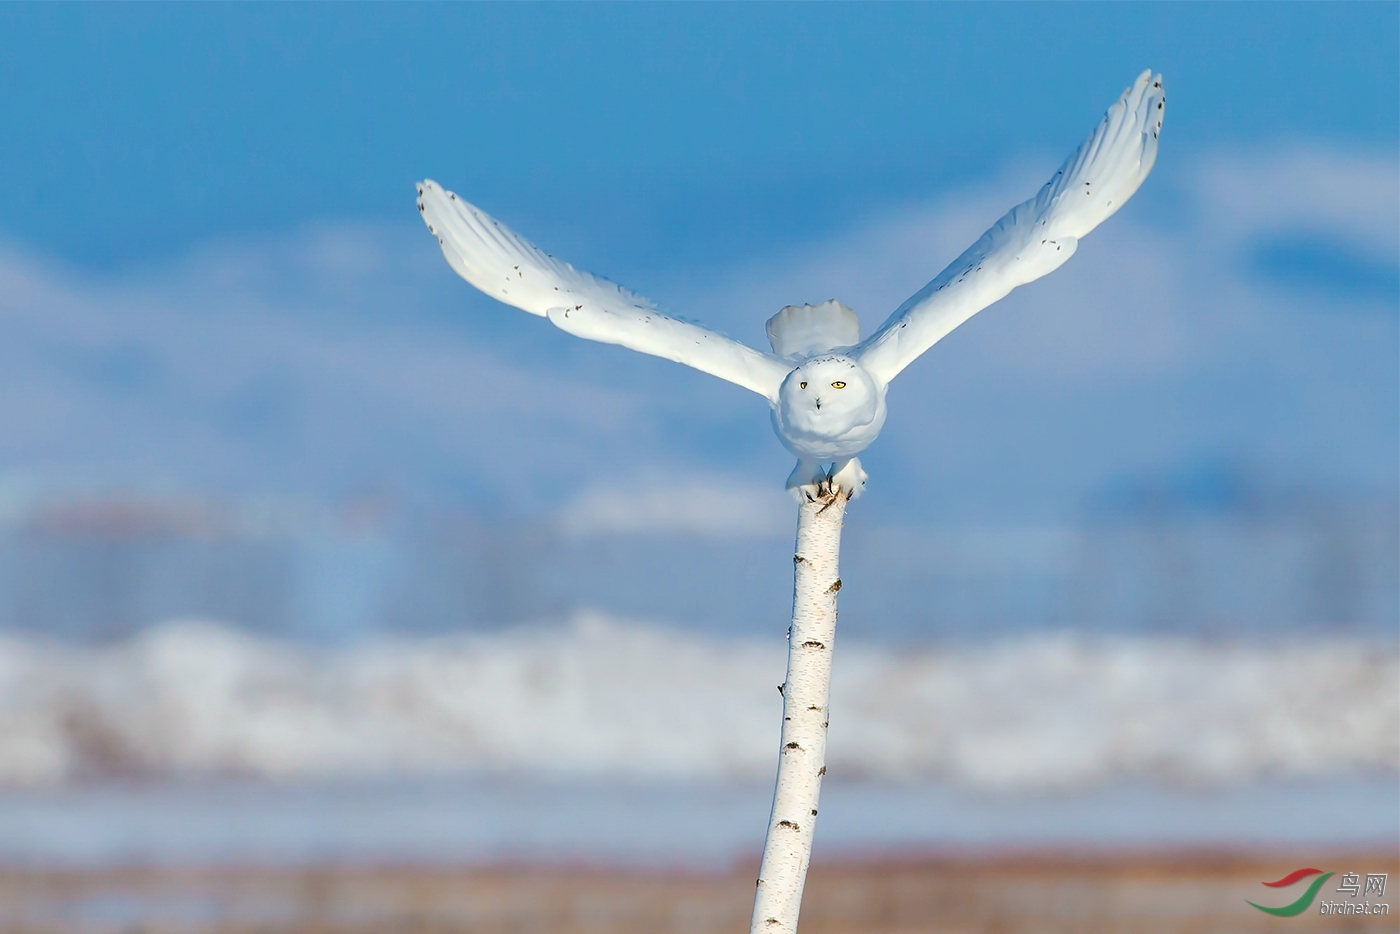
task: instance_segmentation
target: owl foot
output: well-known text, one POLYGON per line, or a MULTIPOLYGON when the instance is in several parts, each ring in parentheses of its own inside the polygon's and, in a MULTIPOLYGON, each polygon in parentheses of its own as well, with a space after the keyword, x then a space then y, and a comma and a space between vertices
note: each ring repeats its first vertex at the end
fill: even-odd
POLYGON ((828 484, 831 492, 844 491, 852 498, 859 496, 864 489, 868 478, 867 474, 862 468, 858 458, 853 457, 843 462, 838 460, 834 465, 828 479, 828 484))
POLYGON ((786 487, 799 502, 814 501, 824 495, 824 487, 828 480, 828 474, 824 467, 818 463, 799 459, 786 483, 786 487))
POLYGON ((838 461, 829 469, 815 462, 800 459, 787 480, 786 487, 800 502, 811 502, 843 491, 852 499, 863 491, 867 477, 856 457, 843 461, 838 461))

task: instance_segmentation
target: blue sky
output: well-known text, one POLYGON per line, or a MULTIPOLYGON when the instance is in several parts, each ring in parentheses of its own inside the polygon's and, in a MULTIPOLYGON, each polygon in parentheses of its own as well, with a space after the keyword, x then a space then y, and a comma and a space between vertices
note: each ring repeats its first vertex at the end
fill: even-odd
POLYGON ((523 223, 611 209, 631 248, 702 250, 718 258, 774 237, 817 233, 847 216, 935 190, 1026 151, 1068 151, 1123 84, 1148 64, 1170 76, 1172 147, 1188 149, 1321 140, 1390 150, 1396 146, 1397 12, 1393 4, 1026 4, 920 5, 8 5, 0 10, 0 200, 4 235, 84 264, 109 265, 162 256, 209 235, 291 229, 311 219, 402 219, 406 187, 422 175, 442 176, 523 223), (716 229, 728 232, 727 244, 704 244, 716 229))
POLYGON ((558 510, 580 491, 665 485, 679 472, 721 486, 777 487, 789 467, 760 410, 742 392, 665 364, 578 342, 474 294, 448 271, 412 211, 412 182, 432 175, 561 256, 756 343, 764 319, 784 303, 839 297, 859 310, 868 331, 1007 208, 1030 194, 1143 66, 1164 72, 1170 100, 1160 162, 1138 198, 1085 243, 1071 265, 976 319, 900 380, 886 434, 872 451, 872 513, 891 517, 1064 518, 1122 483, 1228 465, 1267 485, 1394 495, 1400 10, 1379 4, 601 5, 11 5, 0 7, 0 364, 0 475, 334 498, 368 488, 510 511, 558 510))

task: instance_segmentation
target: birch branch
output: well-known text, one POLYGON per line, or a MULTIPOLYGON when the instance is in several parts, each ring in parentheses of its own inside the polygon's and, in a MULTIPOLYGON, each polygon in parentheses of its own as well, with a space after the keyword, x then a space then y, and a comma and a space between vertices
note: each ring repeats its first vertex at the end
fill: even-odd
POLYGON ((777 777, 751 922, 750 934, 795 934, 806 875, 809 865, 821 783, 824 773, 831 663, 837 613, 840 538, 849 494, 839 491, 800 504, 794 560, 794 600, 786 682, 783 686, 783 715, 777 777))

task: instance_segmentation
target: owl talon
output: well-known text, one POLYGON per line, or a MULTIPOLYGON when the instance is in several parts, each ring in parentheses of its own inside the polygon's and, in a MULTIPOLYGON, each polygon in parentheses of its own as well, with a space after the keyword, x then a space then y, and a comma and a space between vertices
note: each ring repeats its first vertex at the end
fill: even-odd
POLYGON ((827 495, 828 473, 820 463, 803 460, 799 460, 786 482, 786 487, 799 502, 812 502, 827 495))
POLYGON ((829 493, 844 491, 852 498, 859 496, 866 484, 868 476, 862 468, 858 458, 853 457, 843 462, 839 461, 834 464, 832 471, 828 478, 829 493))
POLYGON ((823 465, 801 460, 797 464, 787 480, 786 487, 799 502, 814 502, 844 492, 853 499, 863 491, 867 478, 857 458, 851 458, 844 461, 837 461, 829 470, 823 465))

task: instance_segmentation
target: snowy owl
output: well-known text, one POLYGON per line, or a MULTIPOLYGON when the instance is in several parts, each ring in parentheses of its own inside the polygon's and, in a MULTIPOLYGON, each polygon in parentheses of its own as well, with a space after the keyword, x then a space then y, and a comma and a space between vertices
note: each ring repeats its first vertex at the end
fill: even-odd
POLYGON ((867 479, 856 456, 876 439, 885 421, 887 386, 896 375, 960 324, 1020 286, 1046 275, 1070 259, 1081 239, 1120 208, 1133 195, 1155 164, 1165 99, 1161 76, 1144 71, 1035 197, 1013 208, 924 288, 901 305, 877 331, 861 341, 857 314, 839 302, 785 307, 766 323, 772 353, 756 350, 706 328, 665 315, 651 301, 554 258, 474 206, 429 179, 419 183, 417 207, 452 269, 487 296, 547 319, 566 333, 677 361, 756 392, 769 401, 774 429, 784 446, 799 459, 786 484, 799 497, 813 498, 839 489, 857 496, 867 479))

